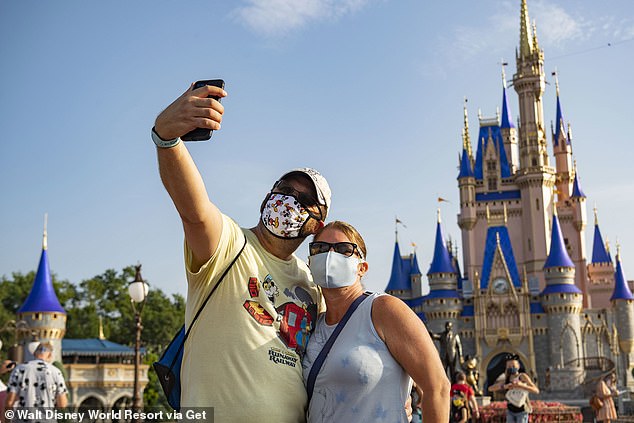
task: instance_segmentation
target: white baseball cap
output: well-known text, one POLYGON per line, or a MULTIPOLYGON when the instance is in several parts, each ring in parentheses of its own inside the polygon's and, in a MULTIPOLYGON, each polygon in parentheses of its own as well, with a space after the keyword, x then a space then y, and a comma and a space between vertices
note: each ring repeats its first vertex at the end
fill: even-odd
POLYGON ((316 170, 312 168, 305 167, 303 168, 297 168, 287 172, 279 178, 280 180, 285 178, 291 174, 296 173, 301 173, 309 177, 313 183, 318 197, 318 200, 321 205, 325 205, 330 210, 331 198, 331 190, 327 181, 321 173, 316 170))

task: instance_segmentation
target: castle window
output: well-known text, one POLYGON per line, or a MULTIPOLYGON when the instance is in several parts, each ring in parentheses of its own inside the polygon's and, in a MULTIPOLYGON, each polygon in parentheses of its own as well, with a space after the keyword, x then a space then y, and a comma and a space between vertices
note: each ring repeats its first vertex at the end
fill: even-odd
POLYGON ((37 320, 41 320, 41 314, 39 313, 35 313, 34 315, 34 319, 37 320))
POLYGON ((487 180, 488 186, 488 190, 490 191, 497 190, 497 178, 495 177, 489 177, 487 180))
POLYGON ((528 245, 528 251, 531 251, 532 250, 532 246, 531 239, 529 238, 527 239, 528 245))
POLYGON ((532 161, 532 166, 535 167, 536 167, 538 163, 536 158, 533 158, 532 161))
POLYGON ((539 199, 536 199, 536 210, 540 211, 539 210, 540 208, 539 203, 539 199))

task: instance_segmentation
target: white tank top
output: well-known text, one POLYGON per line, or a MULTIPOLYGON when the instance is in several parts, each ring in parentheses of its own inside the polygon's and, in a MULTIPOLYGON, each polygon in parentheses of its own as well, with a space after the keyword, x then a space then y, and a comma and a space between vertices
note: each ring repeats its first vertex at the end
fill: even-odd
MULTIPOLYGON (((354 422, 369 421, 408 422, 404 407, 411 390, 411 380, 404 370, 389 352, 386 345, 376 332, 371 316, 373 300, 382 294, 373 293, 361 303, 335 341, 316 379, 313 395, 308 410, 308 423, 327 422, 354 422)), ((310 338, 302 364, 305 384, 315 359, 336 327, 325 323, 325 312, 318 317, 315 330, 310 338)))

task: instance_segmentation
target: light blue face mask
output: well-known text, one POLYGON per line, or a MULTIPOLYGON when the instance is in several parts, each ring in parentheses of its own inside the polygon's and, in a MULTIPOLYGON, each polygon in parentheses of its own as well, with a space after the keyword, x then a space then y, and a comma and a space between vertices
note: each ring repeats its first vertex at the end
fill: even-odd
POLYGON ((356 282, 358 270, 358 265, 362 262, 357 256, 353 255, 349 257, 334 251, 323 252, 309 257, 309 265, 313 278, 314 283, 323 288, 340 288, 350 286, 356 282))

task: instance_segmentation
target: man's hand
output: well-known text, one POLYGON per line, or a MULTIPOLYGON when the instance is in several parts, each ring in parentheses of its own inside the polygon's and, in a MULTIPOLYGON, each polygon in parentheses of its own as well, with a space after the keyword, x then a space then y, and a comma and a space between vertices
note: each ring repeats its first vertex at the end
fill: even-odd
POLYGON ((213 130, 220 130, 220 125, 224 111, 224 107, 217 100, 206 97, 211 96, 224 97, 228 94, 221 88, 208 85, 192 90, 193 84, 189 89, 178 98, 163 111, 157 118, 155 124, 155 131, 161 138, 167 140, 176 138, 184 135, 194 129, 199 128, 205 128, 213 130))

